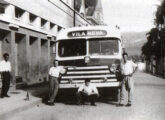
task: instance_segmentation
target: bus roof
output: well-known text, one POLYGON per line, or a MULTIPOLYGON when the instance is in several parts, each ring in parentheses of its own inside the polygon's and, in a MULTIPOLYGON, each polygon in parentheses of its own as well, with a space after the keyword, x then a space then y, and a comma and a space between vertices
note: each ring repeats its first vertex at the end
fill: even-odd
POLYGON ((120 30, 116 27, 104 26, 83 26, 79 27, 67 28, 60 31, 57 35, 57 41, 60 40, 69 39, 84 38, 97 38, 108 37, 112 37, 116 38, 121 39, 121 34, 120 30))

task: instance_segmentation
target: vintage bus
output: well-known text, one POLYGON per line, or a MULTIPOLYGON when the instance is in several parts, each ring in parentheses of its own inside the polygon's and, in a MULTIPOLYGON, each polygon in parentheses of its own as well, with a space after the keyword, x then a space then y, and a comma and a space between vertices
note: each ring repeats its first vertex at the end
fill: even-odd
POLYGON ((99 26, 84 26, 80 27, 68 28, 60 31, 57 36, 56 49, 56 60, 58 60, 60 65, 63 66, 67 67, 67 72, 63 75, 62 76, 60 82, 60 88, 76 88, 83 83, 85 79, 90 79, 92 84, 93 83, 98 87, 119 87, 120 83, 117 78, 116 70, 120 64, 122 57, 122 43, 120 31, 117 27, 99 26))

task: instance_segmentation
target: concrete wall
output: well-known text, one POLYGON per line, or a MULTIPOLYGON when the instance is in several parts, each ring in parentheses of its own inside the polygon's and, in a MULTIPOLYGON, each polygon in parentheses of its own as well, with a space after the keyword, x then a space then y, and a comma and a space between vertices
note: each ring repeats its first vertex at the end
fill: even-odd
POLYGON ((30 84, 39 83, 46 80, 48 73, 48 68, 50 67, 51 63, 51 62, 54 58, 54 54, 53 50, 55 45, 55 41, 54 38, 49 38, 44 34, 32 31, 27 29, 21 28, 20 28, 16 30, 10 28, 8 23, 0 22, 0 26, 3 26, 0 30, 0 60, 2 60, 2 56, 4 52, 8 52, 10 56, 10 59, 12 67, 12 72, 13 76, 15 79, 19 77, 21 77, 25 83, 30 84))
POLYGON ((41 51, 40 62, 40 66, 41 64, 40 69, 41 77, 44 78, 43 80, 47 79, 43 77, 45 77, 49 74, 48 73, 44 71, 48 71, 49 66, 49 62, 50 62, 48 58, 49 58, 48 55, 48 41, 44 39, 41 39, 41 51))
POLYGON ((26 73, 26 65, 25 67, 26 61, 26 36, 23 34, 15 33, 15 54, 16 52, 15 59, 16 66, 15 71, 15 75, 18 76, 22 76, 24 79, 26 76, 25 77, 26 73))
POLYGON ((52 64, 54 59, 52 58, 55 58, 56 54, 55 47, 55 43, 54 42, 50 42, 50 56, 53 56, 50 58, 49 65, 54 65, 52 64))
POLYGON ((3 53, 6 52, 11 53, 11 33, 8 31, 0 29, 0 59, 1 61, 3 57, 3 53))
POLYGON ((30 72, 30 77, 34 78, 32 79, 34 80, 30 79, 30 82, 34 81, 38 81, 39 79, 39 77, 35 75, 39 75, 39 70, 40 72, 39 67, 39 55, 40 57, 39 51, 40 53, 39 48, 39 39, 36 37, 30 36, 29 42, 30 42, 29 46, 30 44, 30 50, 29 48, 30 54, 30 69, 31 67, 30 72))

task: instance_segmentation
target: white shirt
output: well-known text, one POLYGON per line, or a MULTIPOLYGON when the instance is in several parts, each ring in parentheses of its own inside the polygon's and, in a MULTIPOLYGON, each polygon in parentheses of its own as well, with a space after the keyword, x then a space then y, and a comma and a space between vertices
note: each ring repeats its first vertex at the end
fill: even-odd
POLYGON ((7 71, 11 72, 11 65, 9 61, 5 62, 7 61, 4 60, 0 62, 0 72, 9 72, 7 71))
POLYGON ((59 77, 59 76, 62 70, 63 72, 64 68, 61 66, 53 67, 55 66, 51 67, 49 71, 49 75, 55 77, 59 77))
POLYGON ((97 94, 98 94, 98 91, 95 85, 90 83, 89 86, 86 86, 85 83, 79 87, 78 92, 83 92, 88 94, 86 95, 97 94))
POLYGON ((126 63, 122 62, 121 65, 121 71, 123 75, 127 75, 132 74, 134 70, 137 66, 137 64, 135 64, 132 60, 128 60, 126 63))

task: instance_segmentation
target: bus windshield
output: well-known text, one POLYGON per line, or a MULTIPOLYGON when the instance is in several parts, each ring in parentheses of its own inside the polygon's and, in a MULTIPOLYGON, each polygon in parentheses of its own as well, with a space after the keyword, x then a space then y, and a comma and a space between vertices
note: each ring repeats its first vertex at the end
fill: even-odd
POLYGON ((59 42, 59 56, 62 57, 68 57, 77 56, 81 56, 86 55, 86 40, 84 39, 72 39, 74 40, 70 39, 72 40, 63 40, 59 42))
POLYGON ((106 38, 97 38, 93 39, 90 39, 89 42, 89 54, 92 55, 117 55, 119 52, 119 41, 118 39, 106 38))

